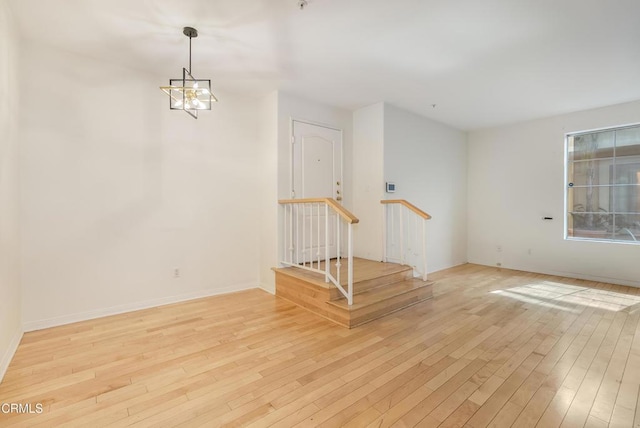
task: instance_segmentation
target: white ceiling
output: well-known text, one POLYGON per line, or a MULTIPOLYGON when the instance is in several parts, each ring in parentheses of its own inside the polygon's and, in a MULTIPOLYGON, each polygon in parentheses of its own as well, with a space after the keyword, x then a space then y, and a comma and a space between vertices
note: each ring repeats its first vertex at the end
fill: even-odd
POLYGON ((9 0, 23 38, 168 77, 178 77, 188 62, 188 40, 182 33, 182 26, 195 26, 201 35, 193 41, 193 75, 199 78, 212 78, 214 88, 260 95, 276 88, 330 105, 353 109, 382 100, 463 129, 480 128, 640 99, 640 0, 311 0, 304 10, 297 9, 297 0, 9 0))

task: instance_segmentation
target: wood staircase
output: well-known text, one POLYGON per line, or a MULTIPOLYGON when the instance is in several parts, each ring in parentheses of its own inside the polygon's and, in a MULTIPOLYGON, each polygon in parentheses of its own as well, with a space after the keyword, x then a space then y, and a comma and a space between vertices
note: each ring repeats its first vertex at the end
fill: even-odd
MULTIPOLYGON (((276 295, 292 302, 338 324, 350 328, 363 324, 428 299, 432 297, 432 281, 424 281, 413 277, 413 269, 409 266, 392 263, 386 263, 358 258, 354 258, 353 277, 353 305, 349 306, 346 300, 337 288, 324 280, 324 275, 296 267, 274 268, 276 279, 276 295)), ((344 279, 340 282, 346 289, 346 262, 341 267, 340 277, 344 279)), ((334 260, 329 264, 333 274, 337 274, 334 260)), ((324 261, 320 266, 324 270, 324 261)))

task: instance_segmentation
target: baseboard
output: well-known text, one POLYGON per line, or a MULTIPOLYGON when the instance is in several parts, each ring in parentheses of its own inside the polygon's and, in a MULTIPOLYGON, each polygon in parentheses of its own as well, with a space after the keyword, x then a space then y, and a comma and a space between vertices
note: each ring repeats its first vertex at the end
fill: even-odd
POLYGON ((275 295, 275 288, 273 285, 267 284, 260 284, 258 288, 259 288, 268 293, 272 295, 275 295))
POLYGON ((213 290, 205 290, 174 296, 133 303, 95 310, 35 321, 25 322, 23 326, 24 333, 83 321, 140 310, 202 298, 225 294, 251 289, 260 288, 254 283, 235 284, 230 287, 220 288, 213 290))
POLYGON ((18 328, 11 341, 0 362, 0 385, 3 380, 10 363, 12 360, 18 347, 23 335, 23 329, 18 328))
POLYGON ((614 284, 638 288, 640 288, 640 282, 630 280, 615 278, 592 275, 587 275, 579 273, 559 271, 550 271, 546 272, 535 272, 551 275, 566 277, 583 280, 606 283, 614 284))
MULTIPOLYGON (((572 272, 540 269, 529 269, 521 267, 503 265, 501 268, 511 270, 556 276, 581 280, 613 284, 626 286, 640 288, 640 281, 635 281, 624 279, 593 275, 572 272)), ((469 261, 469 263, 485 266, 496 267, 495 265, 469 261)))
MULTIPOLYGON (((463 262, 456 262, 456 264, 450 266, 442 267, 438 267, 437 269, 433 270, 428 270, 427 274, 431 274, 435 273, 449 269, 467 264, 471 263, 473 262, 469 262, 465 261, 463 262)), ((472 263, 475 264, 479 264, 480 266, 480 263, 472 263)))

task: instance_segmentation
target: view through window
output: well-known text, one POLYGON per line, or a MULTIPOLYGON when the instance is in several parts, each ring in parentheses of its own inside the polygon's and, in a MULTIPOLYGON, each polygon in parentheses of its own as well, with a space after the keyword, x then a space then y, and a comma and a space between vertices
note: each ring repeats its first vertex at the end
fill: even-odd
POLYGON ((636 125, 600 130, 567 134, 567 149, 566 238, 571 239, 617 241, 640 243, 640 125, 636 125))

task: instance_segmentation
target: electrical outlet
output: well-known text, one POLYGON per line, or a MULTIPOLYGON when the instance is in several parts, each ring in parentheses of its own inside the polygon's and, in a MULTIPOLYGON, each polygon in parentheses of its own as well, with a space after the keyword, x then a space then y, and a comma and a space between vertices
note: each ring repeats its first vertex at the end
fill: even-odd
POLYGON ((499 262, 497 263, 496 264, 497 267, 501 267, 502 265, 503 264, 499 262))
POLYGON ((181 275, 180 268, 174 268, 173 274, 174 278, 180 278, 181 275))

